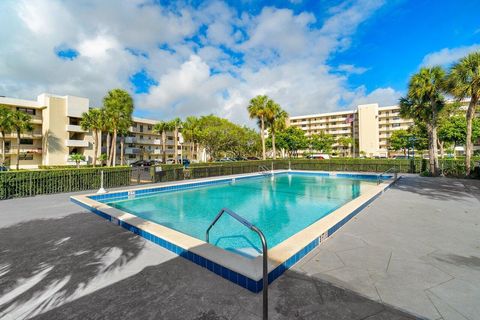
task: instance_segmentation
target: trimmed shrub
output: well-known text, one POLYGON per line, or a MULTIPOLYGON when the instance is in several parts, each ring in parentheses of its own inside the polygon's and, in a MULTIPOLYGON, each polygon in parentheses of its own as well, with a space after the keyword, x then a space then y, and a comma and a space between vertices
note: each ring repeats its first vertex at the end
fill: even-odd
POLYGON ((105 167, 101 168, 58 169, 46 170, 14 171, 0 172, 0 200, 11 198, 33 196, 43 194, 48 194, 98 189, 100 186, 100 172, 104 170, 104 186, 107 188, 126 186, 130 185, 131 173, 131 167, 105 167))

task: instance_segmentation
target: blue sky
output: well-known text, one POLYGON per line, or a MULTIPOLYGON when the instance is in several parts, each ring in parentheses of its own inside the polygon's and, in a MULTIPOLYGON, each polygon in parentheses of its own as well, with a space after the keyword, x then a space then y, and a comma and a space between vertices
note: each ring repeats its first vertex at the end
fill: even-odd
POLYGON ((294 0, 286 1, 192 1, 116 0, 93 1, 55 0, 3 0, 0 4, 0 95, 31 99, 42 92, 89 97, 92 106, 99 106, 104 95, 110 89, 119 87, 130 91, 134 98, 137 116, 165 119, 213 113, 241 123, 252 124, 245 110, 249 99, 258 94, 267 94, 278 102, 292 115, 309 114, 352 108, 361 103, 395 104, 404 92, 409 76, 421 66, 439 64, 447 66, 469 52, 480 49, 480 0, 464 1, 337 0, 333 1, 294 0))

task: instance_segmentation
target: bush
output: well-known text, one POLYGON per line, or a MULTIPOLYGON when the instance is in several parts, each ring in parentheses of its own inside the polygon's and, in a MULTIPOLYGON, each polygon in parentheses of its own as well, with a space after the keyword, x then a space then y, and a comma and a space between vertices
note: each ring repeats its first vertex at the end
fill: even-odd
POLYGON ((131 167, 105 167, 103 168, 78 168, 44 170, 14 171, 0 172, 0 199, 5 199, 38 195, 98 189, 100 186, 100 172, 104 170, 104 186, 107 188, 125 186, 130 185, 131 173, 131 167))

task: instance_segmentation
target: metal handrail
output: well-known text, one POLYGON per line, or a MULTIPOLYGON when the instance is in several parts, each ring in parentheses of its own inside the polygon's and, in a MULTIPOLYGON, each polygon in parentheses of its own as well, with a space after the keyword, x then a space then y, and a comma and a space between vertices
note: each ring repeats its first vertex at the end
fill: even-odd
POLYGON ((381 177, 385 174, 389 172, 393 169, 396 170, 392 173, 394 173, 394 181, 397 180, 397 175, 398 171, 395 169, 398 169, 394 166, 381 173, 377 175, 377 185, 380 184, 381 180, 381 177))
POLYGON ((267 243, 264 235, 261 230, 251 223, 231 210, 227 208, 222 208, 210 225, 206 231, 206 242, 209 243, 209 231, 213 226, 220 218, 225 212, 232 217, 251 230, 257 233, 262 243, 263 267, 263 319, 266 320, 268 319, 268 252, 267 243))
POLYGON ((269 175, 273 174, 273 170, 270 170, 268 167, 264 166, 259 166, 260 173, 264 175, 269 175))

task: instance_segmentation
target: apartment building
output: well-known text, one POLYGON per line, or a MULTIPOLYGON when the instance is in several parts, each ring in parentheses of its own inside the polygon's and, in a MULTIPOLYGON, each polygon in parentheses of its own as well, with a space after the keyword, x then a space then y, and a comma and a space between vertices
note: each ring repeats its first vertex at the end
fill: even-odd
POLYGON ((36 100, 28 100, 0 97, 0 104, 14 110, 24 112, 32 117, 33 131, 20 134, 20 143, 18 144, 17 134, 13 132, 7 134, 5 147, 6 159, 6 164, 14 167, 17 161, 17 150, 20 150, 20 168, 36 168, 40 165, 64 165, 75 164, 68 159, 72 153, 79 153, 85 156, 85 163, 90 163, 93 156, 93 139, 92 134, 81 129, 79 124, 82 113, 89 110, 89 99, 71 96, 61 96, 45 93, 38 96, 36 100))
MULTIPOLYGON (((330 134, 336 139, 343 137, 348 137, 353 138, 356 142, 352 149, 356 156, 363 154, 370 157, 378 156, 385 157, 388 155, 388 140, 394 130, 406 129, 413 124, 413 120, 407 119, 402 119, 399 115, 399 107, 395 106, 379 107, 379 104, 367 104, 358 106, 353 110, 341 111, 328 113, 289 117, 288 125, 295 126, 303 130, 307 136, 324 132, 330 134)), ((336 142, 333 146, 333 151, 339 154, 345 153, 344 148, 336 142)))
MULTIPOLYGON (((20 137, 20 144, 17 143, 17 136, 15 132, 7 133, 6 138, 5 150, 6 156, 6 165, 14 169, 17 159, 17 150, 20 150, 20 167, 25 169, 36 168, 40 165, 71 165, 76 164, 70 160, 70 154, 77 153, 84 155, 85 161, 81 164, 92 164, 94 152, 93 145, 94 140, 92 133, 82 130, 80 124, 82 113, 89 111, 89 99, 75 96, 62 96, 44 93, 38 96, 36 100, 27 100, 4 97, 0 97, 0 105, 29 114, 32 118, 33 131, 22 133, 20 137)), ((158 121, 147 119, 133 118, 133 123, 125 140, 125 155, 126 163, 131 163, 138 160, 151 160, 163 158, 161 135, 153 133, 153 125, 158 121)), ((195 160, 205 157, 204 152, 199 155, 179 136, 177 150, 174 150, 174 132, 168 132, 166 147, 168 160, 182 157, 195 160)), ((98 148, 98 154, 106 151, 104 138, 98 148)), ((120 144, 117 142, 117 163, 120 163, 120 144)), ((2 147, 0 143, 0 153, 2 147)))
MULTIPOLYGON (((133 118, 133 123, 129 130, 128 136, 125 139, 125 155, 127 164, 140 160, 163 160, 163 144, 161 135, 153 132, 153 126, 159 121, 134 117, 133 118)), ((197 153, 196 148, 192 148, 191 144, 185 142, 181 133, 180 132, 177 141, 177 150, 175 150, 175 137, 174 132, 167 132, 166 137, 166 155, 167 161, 176 159, 185 158, 196 161, 200 160, 202 158, 202 152, 197 153)))

